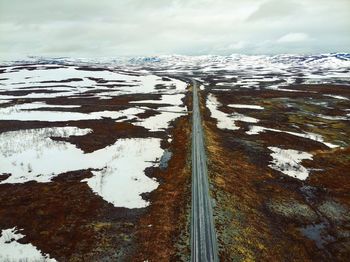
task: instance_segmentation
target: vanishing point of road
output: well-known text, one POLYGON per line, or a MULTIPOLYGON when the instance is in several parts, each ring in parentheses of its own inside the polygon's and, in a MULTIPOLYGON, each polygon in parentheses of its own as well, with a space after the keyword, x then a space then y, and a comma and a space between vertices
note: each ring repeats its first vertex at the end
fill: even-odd
POLYGON ((191 262, 215 262, 219 261, 218 256, 216 233, 215 230, 213 217, 212 202, 209 192, 209 184, 208 179, 206 157, 204 145, 204 137, 201 123, 201 119, 198 98, 197 83, 193 80, 193 97, 192 148, 192 200, 191 223, 191 262))

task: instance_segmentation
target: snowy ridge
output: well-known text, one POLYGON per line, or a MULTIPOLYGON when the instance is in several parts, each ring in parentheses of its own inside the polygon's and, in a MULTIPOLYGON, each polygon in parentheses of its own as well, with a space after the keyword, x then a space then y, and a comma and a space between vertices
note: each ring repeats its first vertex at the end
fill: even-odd
POLYGON ((350 53, 330 53, 326 54, 302 55, 291 54, 269 55, 252 55, 234 54, 226 56, 216 55, 186 56, 188 55, 170 55, 150 56, 128 57, 102 58, 97 59, 58 57, 59 58, 37 57, 29 57, 22 60, 8 61, 2 61, 1 64, 25 64, 29 63, 42 64, 67 64, 74 63, 75 65, 84 64, 98 64, 102 65, 107 64, 142 65, 152 66, 155 63, 160 64, 163 66, 169 65, 176 66, 196 66, 201 65, 204 67, 209 64, 225 64, 241 62, 247 63, 247 66, 274 64, 282 64, 292 66, 302 66, 341 67, 346 67, 350 68, 350 53))
POLYGON ((330 53, 332 54, 308 55, 295 55, 291 54, 273 55, 246 55, 234 54, 227 56, 210 55, 196 56, 168 55, 164 56, 146 57, 137 57, 129 60, 130 63, 141 64, 147 64, 158 63, 165 65, 169 65, 171 64, 180 66, 183 65, 193 66, 202 64, 204 68, 206 63, 211 64, 218 64, 243 63, 243 62, 247 64, 247 66, 275 64, 281 64, 293 66, 312 66, 316 65, 324 67, 334 67, 332 66, 350 67, 350 54, 342 53, 330 53))

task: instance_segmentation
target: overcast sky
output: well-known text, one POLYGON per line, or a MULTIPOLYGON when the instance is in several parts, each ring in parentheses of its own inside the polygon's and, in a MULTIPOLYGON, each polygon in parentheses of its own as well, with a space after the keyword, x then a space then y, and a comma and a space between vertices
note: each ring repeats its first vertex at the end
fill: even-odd
POLYGON ((134 55, 185 54, 189 55, 208 54, 230 54, 234 53, 253 54, 346 52, 350 52, 350 0, 0 0, 0 55, 2 59, 23 57, 28 55, 82 57, 112 57, 134 55))

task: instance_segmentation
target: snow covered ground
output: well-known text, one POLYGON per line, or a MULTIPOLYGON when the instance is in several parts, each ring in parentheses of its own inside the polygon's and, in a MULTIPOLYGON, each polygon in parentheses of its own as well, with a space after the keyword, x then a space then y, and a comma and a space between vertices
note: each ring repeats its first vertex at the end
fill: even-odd
POLYGON ((57 260, 50 258, 49 254, 44 254, 34 246, 30 243, 24 244, 17 242, 21 239, 26 235, 21 234, 18 229, 14 228, 9 229, 5 229, 1 231, 0 240, 0 261, 13 262, 17 261, 36 262, 40 261, 47 262, 54 262, 57 260))
MULTIPOLYGON (((321 121, 342 121, 348 123, 349 110, 338 116, 333 110, 339 102, 344 106, 350 97, 347 93, 336 92, 320 93, 311 90, 298 88, 298 84, 331 84, 350 85, 350 56, 346 54, 326 54, 312 56, 285 55, 273 56, 250 56, 242 55, 220 56, 162 56, 151 58, 117 59, 100 63, 86 60, 38 59, 27 62, 21 61, 0 65, 0 121, 2 125, 0 131, 0 185, 19 186, 25 184, 52 185, 57 177, 68 171, 91 170, 92 175, 79 180, 90 194, 109 206, 130 209, 145 208, 151 204, 145 196, 159 187, 161 180, 149 177, 145 170, 159 167, 162 159, 171 159, 172 153, 167 147, 173 140, 170 130, 172 121, 189 113, 185 104, 188 83, 193 79, 199 82, 202 95, 206 98, 206 108, 219 129, 232 131, 234 143, 246 142, 245 148, 258 140, 267 156, 266 168, 300 180, 307 180, 312 170, 303 166, 302 160, 316 161, 317 151, 297 149, 293 141, 302 138, 319 144, 328 151, 341 149, 343 141, 330 134, 311 131, 319 122, 325 127, 330 123, 321 121), (113 126, 112 131, 116 132, 114 124, 126 124, 145 133, 135 135, 127 128, 123 134, 123 138, 118 138, 109 144, 87 153, 68 138, 88 138, 95 144, 94 134, 99 122, 105 122, 113 126), (268 119, 267 115, 276 113, 271 108, 287 112, 282 119, 288 119, 298 110, 297 105, 288 102, 287 96, 297 96, 301 93, 310 98, 306 102, 311 106, 323 107, 322 112, 312 112, 309 117, 318 120, 307 125, 282 126, 278 120, 268 119), (267 133, 281 136, 290 135, 288 146, 269 144, 261 137, 267 133), (241 90, 278 92, 281 97, 275 97, 271 93, 256 99, 248 93, 238 94, 241 90), (226 94, 231 94, 232 101, 223 99, 226 94), (277 109, 271 105, 282 102, 277 109)), ((23 259, 30 261, 56 261, 31 244, 20 244, 25 235, 13 225, 2 229, 0 239, 0 260, 16 261, 23 259)))
POLYGON ((227 114, 221 111, 219 108, 221 104, 213 94, 209 94, 207 100, 206 104, 211 113, 211 116, 217 120, 217 126, 222 129, 235 130, 239 129, 239 128, 235 123, 236 121, 240 121, 250 123, 255 123, 259 122, 259 120, 255 118, 247 116, 244 115, 239 113, 227 114))
MULTIPOLYGON (((4 67, 4 71, 1 75, 0 88, 0 100, 3 105, 0 109, 0 121, 24 121, 59 122, 93 120, 97 121, 108 118, 120 122, 133 121, 134 126, 141 126, 152 131, 164 131, 169 128, 170 122, 183 115, 188 114, 183 102, 186 93, 187 83, 178 79, 159 76, 142 71, 119 70, 112 67, 95 68, 67 65, 33 64, 34 65, 4 67), (59 98, 68 101, 73 98, 85 99, 90 98, 101 100, 96 105, 105 105, 105 100, 131 94, 135 96, 152 94, 159 95, 156 99, 140 100, 132 101, 123 109, 98 110, 91 112, 81 112, 82 105, 80 101, 73 105, 50 104, 51 99, 59 98), (137 116, 148 111, 156 111, 155 115, 141 118, 137 116)), ((48 183, 59 174, 70 171, 93 169, 94 176, 84 180, 94 192, 117 207, 136 208, 146 207, 149 203, 142 198, 140 194, 150 192, 158 187, 158 182, 146 176, 143 171, 148 167, 157 166, 164 150, 160 146, 161 140, 157 138, 136 138, 120 139, 115 143, 104 148, 90 153, 85 153, 69 142, 53 140, 52 137, 59 138, 67 138, 71 136, 82 136, 92 133, 91 129, 80 129, 76 127, 48 127, 46 128, 26 129, 0 133, 0 174, 10 174, 8 178, 1 181, 1 184, 25 183, 29 181, 48 183)))
POLYGON ((273 159, 271 162, 270 167, 283 173, 287 175, 301 180, 305 180, 309 175, 309 171, 305 167, 300 164, 305 159, 312 160, 312 155, 306 152, 288 149, 283 149, 276 147, 268 147, 272 151, 271 155, 273 159))

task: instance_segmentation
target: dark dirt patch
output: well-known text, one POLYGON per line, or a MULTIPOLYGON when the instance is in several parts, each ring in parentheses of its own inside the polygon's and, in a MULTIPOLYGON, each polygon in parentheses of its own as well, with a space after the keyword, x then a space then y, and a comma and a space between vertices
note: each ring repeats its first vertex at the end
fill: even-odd
MULTIPOLYGON (((86 153, 89 153, 113 144, 119 139, 124 138, 143 138, 148 137, 155 136, 155 133, 150 133, 144 128, 139 126, 135 126, 130 123, 117 123, 111 120, 105 119, 106 120, 90 121, 85 121, 74 124, 81 128, 89 128, 93 129, 93 132, 83 136, 71 136, 67 138, 51 138, 59 141, 64 141, 69 142, 75 145, 86 153)), ((159 137, 160 133, 156 136, 159 137)))
POLYGON ((67 79, 59 80, 52 81, 54 80, 46 81, 42 81, 39 83, 63 83, 78 82, 83 81, 83 79, 79 78, 71 78, 67 79))
POLYGON ((76 67, 75 70, 88 71, 106 71, 113 72, 113 70, 103 67, 98 67, 82 66, 78 66, 80 67, 76 67))
POLYGON ((146 110, 145 112, 137 114, 136 116, 141 119, 144 119, 154 116, 161 114, 159 111, 153 110, 146 110))
POLYGON ((67 91, 53 90, 48 90, 43 88, 41 89, 37 89, 25 90, 7 91, 0 92, 0 95, 17 96, 24 96, 29 94, 38 93, 48 94, 53 93, 60 93, 65 92, 67 91))

